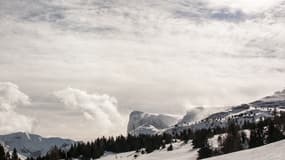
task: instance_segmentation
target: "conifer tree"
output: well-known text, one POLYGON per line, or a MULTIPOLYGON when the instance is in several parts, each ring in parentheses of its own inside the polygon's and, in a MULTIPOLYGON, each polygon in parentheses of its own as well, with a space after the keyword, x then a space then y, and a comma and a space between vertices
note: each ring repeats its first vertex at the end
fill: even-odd
POLYGON ((168 148, 167 146, 167 151, 172 151, 173 149, 173 145, 171 143, 168 148))
POLYGON ((223 143, 223 145, 222 149, 223 153, 228 153, 241 150, 242 148, 241 144, 241 140, 240 135, 238 131, 239 130, 237 126, 233 123, 230 123, 228 128, 227 135, 223 143))
POLYGON ((209 142, 206 142, 203 147, 201 147, 198 151, 198 159, 200 159, 207 158, 212 156, 213 152, 210 147, 208 143, 209 142))
POLYGON ((249 147, 252 148, 264 145, 265 137, 264 130, 263 128, 265 124, 263 124, 264 122, 262 121, 257 124, 258 125, 253 125, 252 130, 251 128, 250 134, 249 147))
POLYGON ((5 157, 6 160, 10 160, 11 158, 10 153, 8 152, 6 152, 5 157))
POLYGON ((3 146, 1 144, 0 146, 0 160, 5 160, 5 151, 3 146))
POLYGON ((10 159, 14 160, 18 160, 18 156, 17 151, 14 147, 12 154, 12 158, 10 159))
POLYGON ((268 128, 268 130, 266 142, 269 143, 275 142, 280 140, 284 138, 284 136, 282 132, 275 126, 273 125, 275 124, 271 123, 270 124, 268 128))
POLYGON ((210 131, 205 129, 201 129, 203 130, 199 130, 195 132, 193 138, 192 143, 194 148, 200 148, 204 146, 207 142, 207 138, 209 135, 210 131))

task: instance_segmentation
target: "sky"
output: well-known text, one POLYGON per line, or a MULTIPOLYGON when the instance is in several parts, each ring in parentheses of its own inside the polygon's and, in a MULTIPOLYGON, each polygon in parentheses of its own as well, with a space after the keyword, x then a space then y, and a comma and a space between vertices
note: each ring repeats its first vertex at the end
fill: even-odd
POLYGON ((126 133, 129 112, 136 110, 158 113, 165 113, 182 115, 193 108, 202 106, 212 110, 216 108, 250 102, 285 88, 285 0, 261 0, 257 1, 237 0, 129 0, 0 0, 0 130, 0 134, 22 131, 40 134, 44 136, 58 136, 76 139, 92 139, 99 136, 117 135, 126 133))

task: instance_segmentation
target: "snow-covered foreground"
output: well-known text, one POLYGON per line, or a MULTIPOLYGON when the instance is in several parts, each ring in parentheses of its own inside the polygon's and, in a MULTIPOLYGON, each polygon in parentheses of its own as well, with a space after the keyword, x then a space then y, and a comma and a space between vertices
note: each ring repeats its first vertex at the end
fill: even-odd
POLYGON ((133 159, 140 160, 190 160, 194 159, 193 160, 197 159, 198 154, 196 149, 192 149, 192 147, 191 143, 187 144, 183 144, 183 142, 181 142, 173 144, 174 150, 172 151, 168 151, 165 149, 161 150, 157 150, 149 154, 140 154, 134 153, 136 152, 130 152, 118 154, 108 154, 99 159, 101 160, 113 160, 117 159, 122 160, 135 160, 133 159), (137 158, 133 157, 137 154, 138 156, 137 158))
POLYGON ((206 160, 248 160, 246 159, 255 160, 284 160, 285 158, 285 140, 284 140, 277 142, 260 147, 232 153, 230 154, 226 154, 221 156, 213 157, 206 160))
MULTIPOLYGON (((134 153, 136 152, 130 152, 118 154, 107 154, 98 160, 117 160, 115 159, 124 160, 135 160, 133 159, 140 160, 196 160, 198 155, 196 149, 192 149, 191 143, 185 145, 183 142, 179 142, 174 144, 174 150, 172 151, 166 151, 166 149, 155 151, 149 154, 140 154, 134 153), (136 159, 135 156, 137 154, 138 156, 136 159)), ((206 159, 209 160, 241 160, 239 159, 246 160, 248 159, 253 160, 283 160, 285 157, 285 140, 281 141, 270 144, 260 147, 232 153, 214 157, 206 159)))

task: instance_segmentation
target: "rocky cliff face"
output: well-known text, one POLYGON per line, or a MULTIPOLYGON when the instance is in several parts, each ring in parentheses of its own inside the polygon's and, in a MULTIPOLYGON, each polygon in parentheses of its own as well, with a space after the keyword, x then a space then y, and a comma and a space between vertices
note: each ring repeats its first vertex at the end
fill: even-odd
POLYGON ((275 110, 285 111, 285 90, 279 91, 270 96, 265 97, 250 103, 247 103, 230 107, 224 107, 222 111, 218 108, 215 112, 213 111, 207 111, 207 108, 199 107, 189 111, 183 116, 179 118, 161 114, 153 114, 136 111, 132 112, 130 115, 128 127, 128 133, 135 135, 146 134, 158 134, 166 132, 170 134, 180 132, 186 129, 192 129, 192 130, 213 128, 218 127, 227 127, 228 123, 228 119, 234 120, 241 126, 247 122, 256 122, 262 119, 273 117, 274 111, 275 110))
POLYGON ((127 132, 134 135, 141 134, 153 134, 157 132, 159 130, 167 128, 177 123, 178 119, 177 117, 163 114, 154 114, 137 111, 133 111, 130 115, 128 125, 127 132))

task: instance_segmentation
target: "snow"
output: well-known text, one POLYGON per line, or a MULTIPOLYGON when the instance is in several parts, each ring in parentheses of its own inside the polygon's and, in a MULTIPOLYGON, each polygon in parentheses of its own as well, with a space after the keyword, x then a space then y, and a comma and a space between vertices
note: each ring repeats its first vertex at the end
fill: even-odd
MULTIPOLYGON (((227 119, 232 118, 236 120, 238 124, 242 125, 246 121, 256 122, 261 118, 267 118, 272 117, 273 109, 282 110, 285 98, 285 90, 281 92, 277 92, 273 95, 251 103, 232 107, 226 111, 215 113, 199 121, 193 121, 194 116, 200 113, 189 112, 179 120, 178 116, 174 116, 165 114, 156 114, 137 111, 133 111, 130 115, 128 127, 128 132, 134 135, 143 134, 159 134, 164 132, 168 133, 179 132, 189 128, 195 130, 197 129, 221 127, 226 127, 228 123, 227 119)), ((37 156, 46 154, 54 144, 62 148, 67 148, 75 141, 58 138, 46 138, 36 135, 18 132, 13 134, 0 136, 0 140, 10 152, 15 147, 22 156, 37 156)), ((185 144, 182 142, 173 143, 174 149, 173 151, 168 151, 165 149, 157 150, 149 154, 144 154, 133 152, 135 151, 119 154, 107 153, 100 159, 103 160, 119 159, 124 160, 131 160, 135 159, 142 160, 169 160, 173 159, 186 160, 197 159, 197 149, 193 149, 191 143, 185 144)), ((285 140, 253 149, 238 152, 211 158, 212 159, 234 159, 259 159, 257 160, 269 159, 278 160, 285 155, 281 150, 285 150, 285 140)), ((219 135, 216 135, 209 139, 209 144, 214 148, 219 147, 217 140, 219 135)), ((249 130, 243 130, 246 134, 249 138, 249 130)), ((221 134, 222 138, 226 134, 221 134)))
MULTIPOLYGON (((190 129, 194 130, 214 128, 219 127, 224 128, 228 126, 228 119, 234 119, 238 125, 242 126, 246 122, 257 122, 261 119, 271 118, 273 115, 272 108, 258 107, 254 107, 247 104, 242 105, 236 106, 226 111, 215 113, 199 121, 194 121, 190 118, 194 115, 188 112, 183 118, 174 125, 170 125, 168 126, 164 124, 168 123, 165 118, 161 118, 161 116, 155 115, 156 116, 146 113, 142 112, 138 114, 132 115, 133 113, 130 116, 129 127, 128 133, 133 135, 146 134, 151 135, 156 134, 167 133, 169 134, 182 132, 184 130, 190 129), (133 126, 134 130, 131 130, 131 126, 133 126)), ((276 109, 280 110, 277 106, 276 109)), ((200 113, 195 113, 198 114, 200 113)))
MULTIPOLYGON (((228 126, 228 120, 230 119, 234 120, 237 124, 241 126, 246 122, 257 122, 261 119, 271 118, 273 115, 273 108, 271 107, 254 107, 248 104, 244 104, 242 105, 236 106, 226 111, 215 113, 199 121, 192 121, 188 123, 184 122, 183 124, 179 123, 178 124, 165 129, 164 128, 164 132, 171 134, 172 133, 178 133, 186 129, 192 129, 193 131, 201 129, 206 129, 219 127, 224 128, 228 126)), ((278 110, 282 110, 278 107, 274 107, 278 110)), ((158 132, 161 133, 163 132, 158 132)))
POLYGON ((148 134, 146 133, 154 134, 158 132, 159 130, 170 127, 172 125, 176 124, 178 120, 177 116, 168 115, 164 114, 160 114, 148 113, 138 111, 134 111, 130 114, 129 119, 128 128, 127 132, 134 135, 143 134, 148 134))
POLYGON ((52 147, 56 146, 62 149, 67 149, 69 148, 71 144, 76 143, 73 141, 68 139, 56 138, 45 138, 38 135, 21 132, 16 132, 18 133, 14 133, 6 135, 0 135, 0 143, 4 145, 4 146, 7 150, 11 151, 15 148, 16 148, 19 154, 25 157, 36 157, 41 155, 42 156, 46 154, 52 147))
POLYGON ((180 132, 186 129, 198 130, 201 129, 206 129, 218 127, 224 128, 228 126, 228 119, 233 119, 241 126, 246 122, 257 122, 261 119, 271 118, 273 115, 273 110, 275 109, 278 111, 285 110, 285 90, 276 92, 272 95, 250 103, 233 106, 224 111, 214 113, 205 117, 205 109, 202 107, 198 107, 188 112, 182 117, 173 116, 164 114, 160 114, 148 113, 137 111, 132 112, 129 117, 128 130, 127 132, 133 135, 147 134, 150 135, 157 134, 166 133, 170 134, 180 132), (203 119, 199 118, 203 117, 203 119))
POLYGON ((140 126, 133 130, 129 132, 129 134, 134 135, 154 135, 158 133, 159 133, 160 130, 155 127, 151 125, 144 125, 140 126))
POLYGON ((284 160, 285 154, 285 140, 284 140, 277 142, 263 146, 257 148, 245 150, 228 154, 223 155, 215 157, 208 158, 207 160, 244 160, 248 159, 253 160, 284 160))
POLYGON ((161 150, 157 150, 151 153, 147 154, 142 154, 134 152, 129 152, 118 154, 112 154, 108 153, 99 159, 100 160, 112 160, 116 159, 123 160, 135 160, 133 159, 140 160, 176 160, 174 159, 185 160, 183 159, 192 160, 190 159, 196 160, 197 156, 198 156, 197 151, 197 149, 193 149, 191 143, 185 144, 182 142, 176 142, 178 143, 174 143, 173 146, 174 150, 172 151, 166 151, 167 145, 166 148, 161 150), (136 155, 139 157, 135 158, 134 159, 134 155, 136 155))
MULTIPOLYGON (((227 134, 228 133, 224 133, 222 134, 217 134, 212 137, 208 139, 208 142, 211 147, 211 148, 215 148, 218 149, 220 147, 219 144, 218 138, 220 137, 222 141, 226 138, 227 134)), ((245 130, 240 130, 239 133, 241 134, 242 132, 245 133, 246 136, 249 140, 250 136, 250 130, 248 129, 243 129, 245 130)), ((248 148, 248 146, 249 145, 245 144, 245 148, 248 148)))
MULTIPOLYGON (((116 160, 114 159, 123 160, 135 160, 133 159, 142 160, 196 160, 198 156, 197 149, 193 149, 190 142, 187 144, 183 144, 183 142, 173 143, 174 149, 173 151, 166 151, 166 149, 161 150, 157 150, 151 153, 147 154, 139 154, 133 151, 134 152, 129 152, 117 154, 107 153, 102 157, 97 160, 116 160), (134 155, 138 155, 138 157, 134 159, 134 155)), ((285 140, 283 140, 278 142, 272 143, 267 145, 252 149, 245 150, 219 156, 208 158, 205 160, 248 160, 246 159, 255 160, 283 160, 285 156, 285 140)))
POLYGON ((225 133, 223 134, 219 134, 215 135, 211 138, 208 139, 208 141, 209 145, 213 148, 219 148, 219 144, 218 140, 219 136, 223 139, 222 140, 226 137, 227 134, 225 133))

